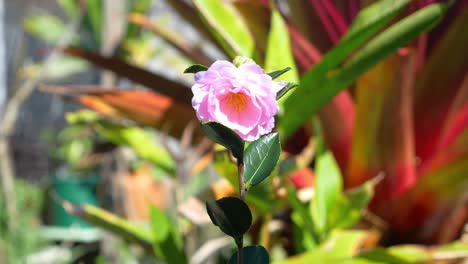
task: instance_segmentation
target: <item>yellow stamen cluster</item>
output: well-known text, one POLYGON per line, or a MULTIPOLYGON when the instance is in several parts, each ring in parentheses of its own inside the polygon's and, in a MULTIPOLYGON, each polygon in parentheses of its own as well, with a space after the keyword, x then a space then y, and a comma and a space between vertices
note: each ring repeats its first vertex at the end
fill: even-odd
POLYGON ((227 103, 229 107, 238 113, 242 112, 245 108, 247 101, 247 97, 245 94, 241 93, 231 93, 227 98, 227 103))

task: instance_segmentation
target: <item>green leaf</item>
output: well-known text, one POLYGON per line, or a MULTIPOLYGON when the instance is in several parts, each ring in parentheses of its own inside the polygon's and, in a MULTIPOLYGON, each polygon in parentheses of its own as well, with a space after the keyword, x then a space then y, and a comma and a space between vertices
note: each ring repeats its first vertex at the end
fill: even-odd
POLYGON ((75 0, 58 0, 58 3, 69 18, 75 19, 79 14, 80 12, 80 8, 75 0))
MULTIPOLYGON (((251 245, 253 246, 248 246, 243 248, 243 263, 258 264, 269 264, 270 262, 268 253, 264 247, 260 245, 251 245)), ((229 260, 228 264, 237 264, 238 257, 237 256, 237 252, 235 252, 231 257, 229 260)))
POLYGON ((103 25, 102 20, 103 22, 102 1, 100 0, 88 0, 87 3, 87 10, 85 18, 89 26, 89 28, 97 44, 101 43, 102 31, 103 25))
POLYGON ((392 53, 422 32, 429 30, 442 16, 446 8, 446 4, 434 4, 422 9, 403 19, 375 37, 366 47, 358 52, 351 60, 346 63, 342 69, 336 67, 342 63, 365 42, 395 16, 408 1, 380 1, 363 10, 353 24, 350 30, 334 49, 327 53, 319 64, 315 65, 313 69, 306 73, 301 81, 300 86, 285 102, 285 113, 289 116, 281 121, 280 126, 284 136, 290 136, 308 118, 314 114, 334 96, 343 89, 349 86, 363 73, 382 59, 392 53))
POLYGON ((153 232, 153 245, 154 251, 156 255, 161 257, 168 262, 178 264, 183 264, 187 263, 187 261, 182 248, 177 242, 177 235, 179 235, 177 230, 177 226, 170 222, 170 218, 163 211, 151 205, 150 209, 151 225, 153 232))
POLYGON ((291 70, 291 67, 287 67, 281 70, 277 70, 269 73, 268 74, 272 79, 276 79, 277 78, 283 74, 291 70))
POLYGON ((344 195, 339 195, 335 203, 328 216, 328 221, 330 229, 342 229, 350 227, 357 223, 361 219, 362 215, 362 210, 367 207, 374 194, 374 188, 382 179, 384 175, 380 175, 364 183, 358 187, 349 191, 344 195))
POLYGON ((151 206, 150 209, 151 224, 153 231, 154 242, 159 243, 163 241, 168 237, 170 230, 170 222, 169 222, 167 217, 164 213, 164 212, 154 206, 151 206))
POLYGON ((361 254, 356 258, 356 262, 357 260, 361 260, 372 261, 369 263, 383 263, 402 264, 410 264, 415 262, 409 262, 394 255, 389 253, 389 252, 384 249, 373 249, 375 250, 368 251, 361 254))
POLYGON ((84 124, 82 123, 92 124, 98 133, 107 140, 117 145, 125 145, 130 147, 142 158, 150 161, 171 175, 173 175, 175 170, 175 162, 167 150, 159 144, 155 136, 151 131, 143 129, 139 127, 129 127, 114 123, 104 119, 94 111, 88 110, 82 110, 75 112, 66 114, 66 120, 71 124, 84 124))
POLYGON ((193 64, 195 65, 192 65, 186 69, 185 69, 184 73, 196 73, 201 71, 205 71, 208 70, 208 67, 203 65, 197 64, 193 64))
POLYGON ((237 162, 243 162, 244 150, 244 141, 235 132, 230 129, 219 123, 213 122, 208 122, 206 123, 201 123, 201 127, 208 137, 217 143, 222 145, 232 152, 233 156, 239 161, 237 162))
MULTIPOLYGON (((334 232, 329 239, 316 248, 305 253, 298 255, 292 257, 282 261, 274 262, 274 264, 307 264, 312 263, 335 264, 351 264, 349 263, 358 264, 357 263, 347 262, 356 254, 366 235, 366 233, 362 231, 348 230, 346 231, 334 232)), ((361 264, 371 264, 366 262, 358 262, 361 264)))
POLYGON ((129 241, 135 242, 152 254, 152 249, 153 237, 147 228, 142 227, 117 216, 107 211, 91 205, 86 205, 80 206, 74 205, 70 205, 65 207, 68 212, 78 216, 91 223, 97 226, 113 233, 129 241))
POLYGON ((233 59, 237 55, 252 57, 254 48, 254 41, 249 31, 247 26, 241 18, 241 16, 232 4, 225 1, 213 0, 194 0, 193 2, 198 10, 200 11, 206 21, 215 32, 215 35, 233 59))
POLYGON ((339 168, 330 151, 328 151, 317 158, 316 167, 316 172, 315 195, 311 203, 311 212, 315 230, 320 240, 324 240, 328 235, 331 230, 328 220, 330 212, 332 211, 342 191, 342 180, 339 168))
POLYGON ((289 83, 279 91, 278 92, 276 95, 276 100, 278 100, 288 93, 291 89, 296 88, 298 85, 294 83, 289 82, 289 83))
POLYGON ((252 222, 252 215, 250 210, 246 203, 240 199, 235 197, 226 197, 219 200, 213 201, 207 201, 206 206, 208 214, 212 222, 217 226, 226 234, 234 238, 238 238, 243 236, 247 231, 250 227, 252 222))
POLYGON ((281 148, 278 133, 273 133, 264 136, 253 142, 248 146, 245 152, 245 160, 244 167, 245 165, 244 182, 247 188, 258 184, 270 175, 277 163, 281 152, 281 148))
POLYGON ((26 31, 41 39, 46 42, 50 44, 56 44, 64 33, 65 31, 65 26, 61 20, 57 17, 52 15, 48 15, 44 14, 45 15, 38 15, 27 17, 24 21, 24 27, 26 31))
POLYGON ((296 247, 299 252, 302 251, 310 250, 316 247, 318 243, 318 239, 316 236, 312 219, 309 211, 307 205, 301 202, 298 197, 295 188, 291 186, 287 186, 287 193, 288 201, 291 206, 293 210, 291 216, 292 220, 294 224, 294 236, 296 247))
MULTIPOLYGON (((285 69, 268 74, 274 79, 284 74, 281 79, 291 83, 298 83, 299 79, 298 72, 295 63, 294 57, 293 57, 288 28, 281 15, 276 9, 273 9, 271 17, 271 25, 266 49, 265 62, 265 67, 266 71, 272 71, 275 69, 285 69), (276 74, 273 76, 270 74, 276 74)), ((279 98, 277 95, 277 100, 287 93, 284 92, 279 98)))

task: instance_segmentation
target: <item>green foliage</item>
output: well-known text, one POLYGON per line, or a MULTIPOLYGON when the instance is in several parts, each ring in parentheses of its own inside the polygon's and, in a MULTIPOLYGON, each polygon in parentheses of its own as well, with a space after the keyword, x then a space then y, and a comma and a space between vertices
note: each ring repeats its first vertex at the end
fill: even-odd
POLYGON ((207 201, 206 206, 208 214, 212 222, 217 226, 226 234, 236 239, 241 239, 250 227, 252 223, 252 215, 249 208, 245 202, 238 198, 234 197, 226 197, 216 201, 207 201))
POLYGON ((107 140, 117 145, 129 146, 142 158, 152 162, 170 175, 174 175, 175 167, 175 162, 165 148, 158 144, 153 133, 140 127, 123 126, 104 119, 99 116, 95 112, 87 110, 83 110, 81 111, 67 114, 66 118, 69 123, 76 126, 85 124, 92 127, 103 137, 107 140))
POLYGON ((41 239, 39 231, 40 216, 44 192, 37 186, 32 185, 22 180, 16 180, 14 189, 17 201, 17 205, 18 217, 15 224, 17 228, 13 231, 7 229, 8 225, 6 215, 7 215, 4 194, 0 191, 0 262, 5 263, 23 263, 25 258, 48 244, 41 239))
MULTIPOLYGON (((377 63, 416 37, 421 33, 427 31, 440 21, 446 10, 446 4, 439 3, 430 5, 401 20, 379 34, 361 49, 348 61, 338 68, 341 63, 373 34, 379 30, 392 17, 397 15, 401 5, 394 5, 395 1, 380 1, 373 5, 382 5, 392 3, 392 8, 386 10, 379 7, 377 15, 363 15, 359 17, 347 35, 343 37, 342 41, 335 47, 311 70, 305 74, 300 83, 300 87, 291 95, 285 103, 285 113, 289 117, 282 120, 280 127, 286 136, 290 136, 305 120, 313 115, 339 92, 349 86, 360 76, 377 63), (311 97, 310 89, 315 89, 311 97)), ((370 6, 361 13, 368 14, 368 10, 377 8, 370 6)), ((398 1, 402 3, 408 1, 398 1)))
POLYGON ((274 9, 271 15, 271 23, 266 50, 265 64, 264 67, 267 72, 277 69, 285 69, 281 71, 275 71, 279 74, 274 74, 273 79, 284 73, 281 79, 290 83, 292 85, 288 89, 284 89, 278 93, 277 99, 279 99, 286 94, 287 91, 293 87, 293 84, 298 83, 299 78, 291 48, 288 29, 280 13, 274 9))
POLYGON ((244 22, 240 19, 236 9, 229 3, 216 0, 195 0, 194 3, 197 8, 203 16, 206 22, 214 31, 216 36, 228 53, 233 58, 238 55, 252 57, 254 48, 254 41, 244 22))
POLYGON ((333 228, 332 226, 329 226, 329 214, 333 209, 342 192, 342 181, 341 174, 335 160, 330 152, 326 152, 317 158, 316 173, 315 195, 311 203, 311 212, 313 224, 319 241, 317 242, 322 242, 333 228))
POLYGON ((285 67, 284 69, 278 70, 273 71, 268 73, 269 76, 273 79, 275 79, 279 77, 285 73, 291 70, 291 67, 285 67))
POLYGON ((247 189, 258 184, 268 177, 274 169, 278 161, 281 152, 281 148, 278 133, 273 133, 261 137, 255 141, 250 144, 247 148, 245 152, 244 162, 245 168, 244 181, 247 189))
MULTIPOLYGON (((283 80, 290 82, 297 83, 299 80, 298 73, 295 65, 295 61, 292 53, 288 28, 281 15, 275 8, 271 14, 271 24, 268 39, 264 67, 267 72, 285 68, 287 70, 282 77, 283 80)), ((274 79, 279 76, 271 76, 274 79)), ((283 73, 283 70, 280 75, 283 73)))
POLYGON ((208 70, 208 67, 204 66, 205 65, 196 64, 195 65, 191 65, 191 66, 184 70, 184 73, 196 73, 201 71, 205 71, 208 70))
POLYGON ((65 26, 61 20, 56 16, 44 14, 45 15, 36 15, 28 17, 24 20, 24 26, 25 30, 37 37, 50 44, 54 44, 58 42, 65 32, 66 30, 65 26))
POLYGON ((187 263, 186 257, 183 251, 180 235, 177 228, 177 225, 173 225, 167 214, 156 207, 152 206, 150 211, 151 215, 151 226, 153 230, 153 247, 156 255, 161 257, 163 259, 168 263, 182 264, 187 263))
POLYGON ((77 172, 93 169, 93 166, 89 166, 81 161, 92 153, 94 147, 101 139, 90 127, 82 124, 73 124, 66 127, 57 133, 53 132, 43 135, 44 140, 51 145, 51 156, 55 161, 64 163, 69 167, 67 168, 77 172))
POLYGON ((335 264, 347 263, 346 261, 350 259, 355 255, 360 244, 365 236, 365 233, 361 231, 342 231, 333 233, 329 239, 328 239, 318 247, 305 253, 293 257, 283 261, 274 262, 274 264, 305 264, 312 263, 335 264))
POLYGON ((201 126, 202 129, 210 139, 219 144, 222 145, 232 152, 233 156, 237 159, 238 163, 242 163, 244 159, 244 141, 235 132, 230 129, 219 123, 213 122, 206 123, 202 123, 201 126))

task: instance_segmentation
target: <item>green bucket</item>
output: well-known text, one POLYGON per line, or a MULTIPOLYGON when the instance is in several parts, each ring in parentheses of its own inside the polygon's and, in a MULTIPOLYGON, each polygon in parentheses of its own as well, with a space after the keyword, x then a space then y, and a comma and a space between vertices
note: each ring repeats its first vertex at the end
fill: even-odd
MULTIPOLYGON (((99 176, 95 172, 91 172, 80 174, 69 172, 65 176, 63 172, 58 172, 53 178, 52 189, 59 198, 63 200, 68 201, 74 204, 86 204, 97 205, 97 187, 99 180, 99 176)), ((67 213, 61 205, 55 201, 53 203, 53 223, 55 226, 66 227, 91 227, 91 225, 77 217, 67 213)))

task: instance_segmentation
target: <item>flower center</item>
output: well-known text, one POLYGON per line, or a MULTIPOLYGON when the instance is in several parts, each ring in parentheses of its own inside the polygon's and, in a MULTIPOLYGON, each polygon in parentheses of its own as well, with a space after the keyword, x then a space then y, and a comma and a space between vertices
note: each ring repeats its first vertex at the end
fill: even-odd
POLYGON ((244 110, 248 99, 246 95, 242 93, 233 93, 227 96, 227 103, 229 107, 238 113, 242 112, 244 110))

